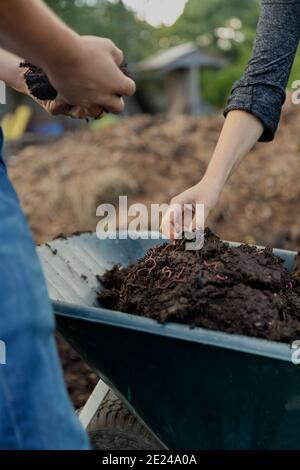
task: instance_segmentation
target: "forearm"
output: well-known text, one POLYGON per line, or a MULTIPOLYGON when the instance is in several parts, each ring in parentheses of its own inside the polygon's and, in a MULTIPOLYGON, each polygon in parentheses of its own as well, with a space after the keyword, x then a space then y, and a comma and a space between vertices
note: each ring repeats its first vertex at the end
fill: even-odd
POLYGON ((19 68, 20 60, 18 57, 0 48, 0 80, 4 81, 8 86, 18 91, 22 92, 26 92, 26 88, 25 83, 23 77, 24 72, 19 68))
POLYGON ((260 137, 263 131, 263 126, 260 120, 254 116, 246 112, 237 110, 229 112, 226 119, 218 142, 204 178, 212 184, 216 188, 221 191, 227 180, 237 166, 253 147, 260 137))
POLYGON ((217 202, 221 192, 229 176, 243 158, 253 147, 260 137, 263 131, 263 125, 259 119, 252 115, 243 111, 235 111, 228 112, 226 120, 214 153, 204 177, 195 185, 172 199, 170 208, 163 219, 161 229, 169 239, 175 239, 178 233, 186 230, 190 232, 201 228, 196 215, 193 219, 192 225, 188 222, 184 225, 182 225, 185 218, 184 212, 186 205, 192 205, 196 214, 198 205, 204 206, 204 214, 205 220, 217 202), (178 212, 178 207, 181 208, 178 212))
POLYGON ((11 0, 0 2, 0 46, 11 52, 47 69, 57 65, 59 61, 72 61, 77 49, 73 46, 76 44, 77 35, 61 21, 51 11, 44 3, 39 0, 11 0))

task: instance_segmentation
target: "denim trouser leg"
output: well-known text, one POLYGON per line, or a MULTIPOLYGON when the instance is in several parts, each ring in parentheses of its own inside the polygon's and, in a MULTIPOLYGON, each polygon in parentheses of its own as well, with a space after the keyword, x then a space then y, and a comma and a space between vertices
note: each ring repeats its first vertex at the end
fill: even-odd
POLYGON ((0 365, 0 449, 89 449, 88 441, 79 423, 66 393, 53 337, 54 320, 44 280, 31 236, 19 205, 18 199, 7 176, 5 167, 0 157, 0 339, 6 343, 6 365, 0 365))

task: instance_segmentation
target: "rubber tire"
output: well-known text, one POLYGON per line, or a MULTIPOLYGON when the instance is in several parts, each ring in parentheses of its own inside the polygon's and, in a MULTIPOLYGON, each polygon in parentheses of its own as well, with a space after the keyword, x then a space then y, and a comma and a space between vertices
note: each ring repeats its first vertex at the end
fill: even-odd
POLYGON ((88 428, 88 432, 93 450, 160 450, 164 449, 154 436, 133 416, 120 399, 115 396, 112 391, 109 391, 88 428))

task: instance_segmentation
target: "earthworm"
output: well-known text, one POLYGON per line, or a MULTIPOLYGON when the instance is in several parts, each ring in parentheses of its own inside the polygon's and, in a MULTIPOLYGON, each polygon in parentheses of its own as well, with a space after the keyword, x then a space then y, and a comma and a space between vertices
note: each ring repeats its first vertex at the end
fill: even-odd
POLYGON ((153 255, 154 257, 155 252, 154 248, 150 248, 148 254, 149 252, 148 260, 145 261, 147 262, 149 260, 153 260, 153 255))
POLYGON ((175 281, 173 278, 172 280, 171 280, 163 285, 157 287, 161 290, 164 290, 169 288, 175 281))
POLYGON ((148 273, 148 277, 149 277, 151 273, 157 266, 157 261, 154 259, 148 259, 150 260, 146 260, 148 261, 146 262, 151 261, 153 262, 153 265, 150 269, 149 267, 148 273))
POLYGON ((147 271, 147 277, 149 277, 152 271, 156 268, 157 264, 156 260, 154 258, 150 258, 146 260, 146 263, 150 262, 149 261, 153 263, 153 266, 151 268, 143 267, 139 269, 135 272, 135 275, 138 276, 141 272, 146 271, 147 271))
POLYGON ((173 274, 171 269, 167 266, 166 266, 162 269, 162 273, 168 277, 169 279, 172 275, 173 274))
POLYGON ((229 278, 226 276, 225 277, 219 274, 217 274, 216 277, 216 279, 221 281, 225 281, 229 278))
POLYGON ((205 267, 209 267, 207 268, 213 267, 214 270, 216 270, 218 265, 219 265, 219 262, 215 262, 209 263, 205 260, 203 263, 205 267))
POLYGON ((142 272, 144 271, 148 271, 148 268, 142 267, 143 268, 139 268, 136 272, 135 274, 138 275, 142 272))
POLYGON ((146 260, 146 263, 151 262, 152 262, 155 267, 157 264, 156 260, 154 258, 150 258, 146 260))
POLYGON ((128 287, 132 287, 141 289, 145 289, 146 287, 142 285, 133 283, 131 283, 126 286, 128 287))
POLYGON ((176 279, 177 278, 173 279, 175 278, 171 279, 166 283, 163 285, 158 287, 159 289, 164 290, 169 288, 173 283, 177 284, 175 283, 185 283, 185 281, 184 280, 176 279))
POLYGON ((181 271, 176 275, 176 280, 179 281, 182 275, 185 270, 185 267, 182 267, 181 271))

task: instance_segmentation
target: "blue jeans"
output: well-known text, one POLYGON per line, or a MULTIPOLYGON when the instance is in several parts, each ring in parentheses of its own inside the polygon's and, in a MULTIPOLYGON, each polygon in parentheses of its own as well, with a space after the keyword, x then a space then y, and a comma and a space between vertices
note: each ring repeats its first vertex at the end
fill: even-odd
POLYGON ((44 279, 29 229, 21 210, 17 196, 7 176, 5 165, 1 156, 2 144, 2 132, 0 128, 0 340, 6 343, 6 365, 0 365, 0 449, 31 449, 35 450, 58 449, 89 449, 88 440, 75 414, 66 392, 54 341, 54 318, 48 297, 44 279))

